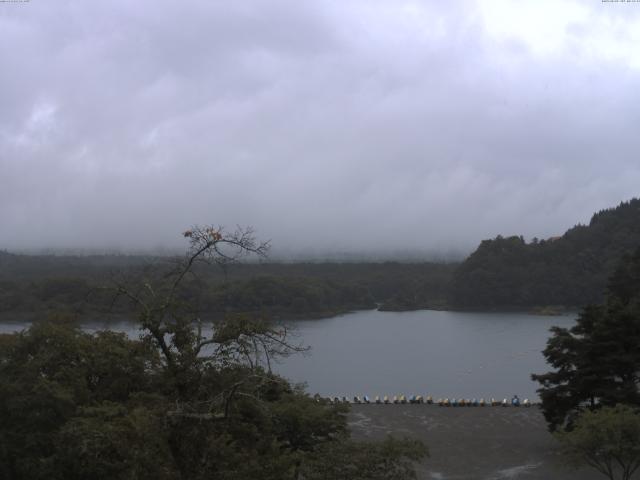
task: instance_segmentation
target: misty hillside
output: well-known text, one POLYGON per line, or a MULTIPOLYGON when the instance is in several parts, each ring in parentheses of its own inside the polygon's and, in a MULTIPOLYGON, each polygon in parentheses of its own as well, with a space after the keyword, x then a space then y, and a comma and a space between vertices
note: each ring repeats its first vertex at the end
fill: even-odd
POLYGON ((486 240, 456 269, 452 289, 452 302, 456 307, 469 308, 526 307, 552 305, 581 306, 602 301, 608 278, 623 255, 631 252, 640 245, 640 199, 635 198, 616 207, 596 212, 588 225, 578 225, 568 230, 564 235, 544 240, 535 239, 528 243, 521 237, 498 237, 492 240, 486 240))
MULTIPOLYGON (((622 256, 640 246, 640 199, 635 199, 594 214, 588 225, 576 225, 560 237, 527 242, 521 237, 502 237, 486 240, 461 264, 383 262, 379 263, 250 263, 233 265, 225 272, 217 268, 198 268, 198 281, 188 281, 182 294, 201 311, 215 315, 230 312, 263 312, 275 316, 296 317, 327 316, 342 312, 379 306, 383 310, 414 310, 428 308, 527 309, 552 305, 577 307, 602 301, 607 279, 622 256)), ((171 257, 123 255, 64 256, 44 255, 19 255, 0 251, 0 313, 6 318, 22 312, 31 315, 63 309, 80 313, 129 315, 130 309, 126 303, 111 305, 110 298, 96 293, 96 287, 107 285, 113 275, 133 276, 167 270, 171 257)))

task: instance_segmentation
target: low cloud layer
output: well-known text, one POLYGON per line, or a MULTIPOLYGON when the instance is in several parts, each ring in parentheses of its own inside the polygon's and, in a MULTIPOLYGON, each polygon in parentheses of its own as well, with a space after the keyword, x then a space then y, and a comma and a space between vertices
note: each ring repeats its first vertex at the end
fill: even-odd
POLYGON ((373 251, 468 249, 498 233, 545 237, 558 234, 597 211, 639 194, 640 4, 544 1, 518 2, 316 1, 140 1, 86 2, 32 0, 25 3, 0 3, 0 248, 148 248, 181 246, 180 231, 195 223, 254 225, 260 238, 270 238, 279 249, 373 251))

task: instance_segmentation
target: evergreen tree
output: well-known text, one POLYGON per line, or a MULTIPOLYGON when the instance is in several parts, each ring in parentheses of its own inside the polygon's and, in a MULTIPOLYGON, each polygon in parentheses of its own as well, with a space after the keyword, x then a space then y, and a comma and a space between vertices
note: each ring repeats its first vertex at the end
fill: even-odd
POLYGON ((573 418, 586 408, 593 409, 603 405, 629 404, 640 406, 640 248, 631 256, 625 256, 610 280, 606 303, 601 306, 589 306, 583 309, 575 326, 570 329, 555 327, 543 353, 555 371, 544 374, 535 374, 531 377, 542 385, 539 391, 545 416, 552 431, 559 427, 571 426, 573 418))
POLYGON ((558 305, 572 307, 602 302, 608 278, 612 275, 623 256, 631 253, 640 243, 640 199, 635 198, 616 207, 595 213, 588 225, 577 225, 560 236, 526 243, 523 238, 518 236, 506 237, 499 236, 492 240, 486 240, 457 268, 453 279, 451 293, 454 306, 466 308, 531 307, 558 305))

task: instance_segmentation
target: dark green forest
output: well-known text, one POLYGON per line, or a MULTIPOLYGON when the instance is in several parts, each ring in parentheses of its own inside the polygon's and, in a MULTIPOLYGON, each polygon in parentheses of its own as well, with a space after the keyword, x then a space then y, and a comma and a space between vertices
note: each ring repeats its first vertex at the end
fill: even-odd
POLYGON ((529 308, 553 305, 571 308, 594 303, 602 303, 607 280, 625 254, 631 254, 640 244, 640 199, 632 199, 613 208, 600 211, 594 214, 588 225, 576 225, 559 238, 527 242, 520 236, 505 237, 499 236, 492 240, 486 240, 456 269, 451 286, 451 302, 455 307, 484 309, 501 308, 529 308))
POLYGON ((640 327, 640 247, 631 255, 625 255, 614 270, 612 276, 608 279, 604 304, 588 304, 581 311, 574 326, 570 328, 552 327, 552 334, 543 353, 553 370, 546 373, 532 375, 533 380, 540 382, 539 393, 544 414, 551 430, 568 427, 570 429, 576 417, 586 408, 593 409, 624 404, 636 407, 640 405, 640 327))
MULTIPOLYGON (((449 284, 455 264, 421 263, 404 264, 395 262, 379 263, 256 263, 237 263, 227 268, 195 268, 195 274, 186 280, 180 294, 200 311, 217 318, 229 313, 261 312, 276 317, 323 317, 360 309, 384 308, 396 310, 440 307, 446 304, 449 293, 449 284)), ((126 300, 112 304, 112 298, 99 289, 114 278, 135 276, 142 279, 170 266, 177 259, 164 257, 116 256, 28 256, 0 252, 0 315, 7 318, 17 315, 33 316, 43 312, 64 311, 81 314, 129 314, 132 308, 126 300)))

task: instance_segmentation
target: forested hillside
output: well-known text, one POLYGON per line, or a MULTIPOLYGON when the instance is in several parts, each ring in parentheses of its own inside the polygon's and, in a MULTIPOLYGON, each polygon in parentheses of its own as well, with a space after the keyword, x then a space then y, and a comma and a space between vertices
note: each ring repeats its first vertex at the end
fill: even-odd
POLYGON ((521 237, 498 237, 492 240, 485 240, 456 270, 452 284, 452 303, 457 308, 484 308, 527 307, 558 305, 570 307, 602 302, 607 279, 613 272, 618 261, 640 245, 640 199, 632 199, 613 208, 595 213, 588 225, 578 225, 570 229, 562 237, 527 242, 521 237))

